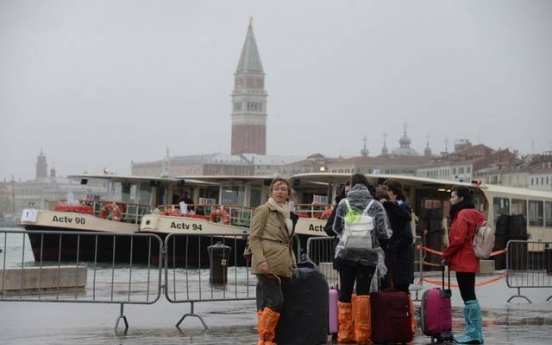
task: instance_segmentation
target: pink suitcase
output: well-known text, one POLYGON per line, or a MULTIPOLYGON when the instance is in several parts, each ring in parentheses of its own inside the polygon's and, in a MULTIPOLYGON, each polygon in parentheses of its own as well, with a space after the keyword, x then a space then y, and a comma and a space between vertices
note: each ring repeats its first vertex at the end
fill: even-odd
POLYGON ((442 273, 442 288, 435 288, 424 291, 422 296, 421 311, 421 327, 423 334, 430 336, 432 344, 435 341, 440 342, 453 342, 452 325, 451 292, 450 285, 450 269, 448 272, 448 289, 445 289, 445 267, 443 264, 442 273))
POLYGON ((328 334, 334 335, 338 333, 338 290, 332 286, 329 291, 329 297, 328 320, 328 334))

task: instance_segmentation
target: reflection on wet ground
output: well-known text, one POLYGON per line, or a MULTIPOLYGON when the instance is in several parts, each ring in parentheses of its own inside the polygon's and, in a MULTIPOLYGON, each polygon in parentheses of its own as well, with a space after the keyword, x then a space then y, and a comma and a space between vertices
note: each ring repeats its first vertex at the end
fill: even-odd
MULTIPOLYGON (((65 308, 59 304, 45 303, 1 303, 0 330, 2 337, 2 344, 98 344, 195 344, 199 345, 216 344, 256 344, 257 336, 254 306, 249 300, 229 303, 202 303, 197 308, 210 327, 205 332, 197 319, 187 317, 179 329, 174 326, 181 315, 188 312, 188 307, 182 307, 163 314, 162 309, 150 311, 155 305, 125 312, 131 326, 125 334, 121 329, 116 333, 113 328, 116 312, 113 307, 97 306, 90 308, 83 304, 65 308), (27 314, 16 323, 6 315, 11 312, 27 314)), ((549 344, 552 337, 552 303, 547 303, 537 310, 516 307, 509 309, 488 309, 484 311, 484 331, 486 344, 549 344)), ((462 309, 454 307, 453 312, 453 325, 456 334, 462 333, 464 326, 462 309)), ((418 332, 412 344, 431 344, 431 339, 418 332)), ((163 303, 163 308, 171 308, 175 306, 163 303)), ((328 344, 338 344, 329 338, 328 344)))
MULTIPOLYGON (((170 303, 162 293, 157 301, 157 292, 138 284, 132 284, 133 296, 143 296, 149 304, 125 304, 124 312, 130 327, 125 334, 120 328, 114 330, 116 319, 121 313, 119 304, 105 303, 105 299, 94 304, 84 297, 109 295, 124 296, 128 284, 118 282, 126 279, 126 275, 118 270, 116 274, 110 269, 99 267, 94 277, 98 280, 115 276, 117 282, 110 285, 97 284, 94 290, 78 291, 52 295, 45 293, 41 295, 43 300, 60 298, 65 301, 51 302, 25 302, 9 300, 6 293, 0 303, 0 344, 12 345, 55 344, 63 345, 114 344, 122 345, 177 344, 256 344, 257 338, 255 304, 254 300, 202 302, 195 304, 195 313, 203 317, 209 328, 204 331, 201 322, 196 318, 186 318, 178 329, 174 326, 191 308, 189 303, 170 303)), ((484 313, 484 332, 486 344, 552 344, 552 300, 548 301, 552 292, 551 288, 523 289, 522 294, 530 299, 514 298, 510 304, 506 301, 517 293, 507 286, 504 280, 477 287, 476 292, 484 313)), ((462 303, 458 289, 453 288, 452 300, 453 310, 453 331, 457 334, 463 333, 464 325, 462 303)), ((207 285, 191 285, 189 291, 200 291, 210 298, 221 291, 207 285)), ((412 344, 431 344, 431 339, 418 332, 412 344)), ((132 272, 137 282, 149 281, 149 272, 132 272)), ((439 273, 428 272, 426 276, 440 279, 439 273)), ((251 286, 254 292, 254 280, 249 280, 241 286, 251 286)), ((19 243, 15 243, 15 248, 24 247, 19 243)), ((429 283, 423 289, 435 287, 429 283)), ((174 288, 175 292, 182 293, 182 289, 174 288)), ((27 254, 22 261, 31 260, 27 254)), ((203 271, 198 274, 209 278, 203 271)), ((503 275, 502 271, 497 271, 496 275, 503 275)), ((328 344, 337 344, 330 339, 328 344)), ((13 260, 21 260, 19 255, 13 260)), ((195 277, 193 272, 188 276, 195 277)), ((419 299, 416 304, 419 310, 419 299)))

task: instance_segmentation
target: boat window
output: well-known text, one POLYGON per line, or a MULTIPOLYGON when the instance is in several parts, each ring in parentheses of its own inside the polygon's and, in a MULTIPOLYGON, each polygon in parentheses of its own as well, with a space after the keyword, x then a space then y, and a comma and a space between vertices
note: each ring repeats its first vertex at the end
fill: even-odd
POLYGON ((544 215, 543 206, 543 202, 539 201, 530 200, 529 203, 529 213, 528 217, 529 225, 532 226, 543 226, 544 215))
POLYGON ((245 190, 244 186, 222 186, 221 204, 226 205, 244 205, 244 198, 245 190))
POLYGON ((522 215, 527 216, 527 207, 526 200, 516 199, 512 199, 511 208, 511 214, 514 215, 522 215))
POLYGON ((545 214, 544 212, 545 220, 545 226, 548 227, 552 227, 552 202, 545 202, 545 214))
POLYGON ((154 202, 155 205, 164 205, 168 204, 173 201, 169 199, 169 190, 168 186, 160 185, 158 186, 157 187, 156 195, 156 199, 154 202))
POLYGON ((494 222, 496 225, 496 222, 500 215, 510 215, 510 203, 508 198, 502 198, 496 197, 494 198, 493 199, 493 206, 494 222))
POLYGON ((130 201, 131 185, 130 183, 122 183, 121 186, 121 199, 120 201, 124 202, 128 202, 130 201))
POLYGON ((138 203, 145 204, 150 204, 151 200, 152 188, 154 187, 150 184, 145 183, 141 185, 141 186, 138 203))
POLYGON ((114 201, 121 201, 122 190, 122 186, 120 182, 113 182, 108 186, 107 199, 107 200, 114 201))
POLYGON ((483 195, 481 194, 477 194, 473 196, 473 202, 476 209, 482 212, 485 212, 485 199, 483 195))
POLYGON ((263 188, 259 187, 252 186, 251 189, 250 202, 248 206, 251 207, 258 207, 262 202, 262 189, 263 188))

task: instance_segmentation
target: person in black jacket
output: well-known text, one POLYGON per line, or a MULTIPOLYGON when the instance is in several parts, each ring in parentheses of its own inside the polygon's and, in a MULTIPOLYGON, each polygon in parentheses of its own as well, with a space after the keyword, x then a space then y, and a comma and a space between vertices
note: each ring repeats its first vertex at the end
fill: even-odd
MULTIPOLYGON (((387 193, 388 198, 380 200, 386 210, 393 233, 389 241, 388 247, 385 251, 385 261, 388 271, 387 275, 380 286, 382 290, 392 287, 396 290, 402 291, 410 296, 409 286, 414 280, 414 251, 413 238, 411 226, 412 215, 412 211, 410 207, 406 202, 406 195, 400 181, 391 179, 387 179, 383 184, 382 189, 387 193)), ((414 305, 410 299, 411 314, 412 318, 412 332, 415 333, 416 323, 414 313, 414 305)))
MULTIPOLYGON (((333 237, 337 236, 333 230, 333 224, 335 219, 336 211, 336 207, 333 207, 332 211, 325 225, 324 230, 328 236, 333 237)), ((337 206, 342 199, 345 198, 347 193, 350 188, 350 180, 347 180, 341 187, 339 192, 336 196, 334 200, 335 200, 335 206, 337 206)))
MULTIPOLYGON (((346 197, 347 193, 351 186, 350 184, 350 180, 347 180, 341 187, 339 192, 336 196, 334 200, 335 200, 335 205, 332 210, 330 215, 325 225, 324 230, 328 236, 335 238, 332 243, 332 251, 331 255, 334 257, 335 246, 336 247, 338 243, 338 239, 335 232, 333 230, 333 224, 335 219, 337 206, 342 199, 346 197)), ((333 269, 338 271, 338 266, 334 259, 333 264, 333 269)))

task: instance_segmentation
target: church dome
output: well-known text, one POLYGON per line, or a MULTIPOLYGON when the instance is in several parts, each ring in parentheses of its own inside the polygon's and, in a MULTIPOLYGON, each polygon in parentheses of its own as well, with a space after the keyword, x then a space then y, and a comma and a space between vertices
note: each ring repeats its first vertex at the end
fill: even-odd
POLYGON ((402 137, 401 137, 399 141, 400 147, 393 150, 393 155, 398 156, 419 156, 419 155, 414 149, 410 147, 411 141, 409 137, 407 136, 406 127, 406 122, 405 124, 404 133, 402 137))
POLYGON ((399 143, 401 147, 407 147, 411 144, 411 140, 406 134, 406 130, 404 134, 401 138, 400 137, 399 143))

